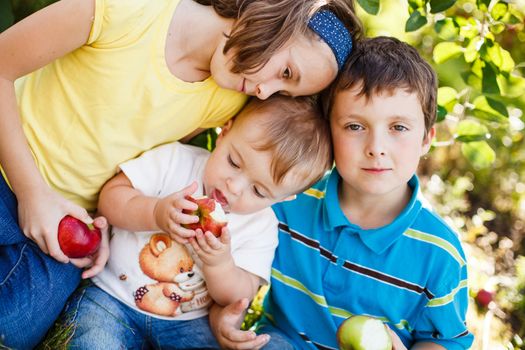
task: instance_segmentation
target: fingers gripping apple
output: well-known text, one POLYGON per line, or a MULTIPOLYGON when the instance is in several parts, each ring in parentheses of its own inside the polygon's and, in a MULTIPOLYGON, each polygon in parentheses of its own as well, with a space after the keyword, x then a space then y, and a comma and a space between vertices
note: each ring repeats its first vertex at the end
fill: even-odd
POLYGON ((99 229, 91 225, 87 225, 81 221, 71 216, 67 215, 60 222, 58 228, 58 239, 61 250, 70 258, 82 258, 90 255, 96 252, 100 246, 101 238, 101 233, 99 229))
POLYGON ((226 215, 220 204, 212 198, 204 197, 197 198, 189 197, 187 198, 198 205, 198 209, 193 211, 189 210, 183 210, 183 213, 191 215, 195 215, 199 217, 199 221, 196 223, 182 225, 186 228, 193 230, 201 229, 204 232, 209 231, 213 233, 216 237, 220 237, 222 230, 227 224, 227 220, 226 215))

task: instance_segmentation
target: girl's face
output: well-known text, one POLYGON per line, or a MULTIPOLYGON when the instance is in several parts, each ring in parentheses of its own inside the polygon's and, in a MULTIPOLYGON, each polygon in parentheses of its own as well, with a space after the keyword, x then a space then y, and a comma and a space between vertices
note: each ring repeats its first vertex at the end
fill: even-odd
POLYGON ((217 49, 212 58, 210 68, 211 74, 218 85, 224 88, 238 91, 264 100, 275 93, 292 96, 305 96, 317 93, 324 89, 335 79, 338 69, 335 57, 329 46, 322 39, 308 38, 302 35, 292 40, 274 55, 270 59, 260 70, 254 73, 234 73, 230 70, 232 66, 231 59, 233 55, 231 51, 225 56, 222 51, 225 40, 217 49))

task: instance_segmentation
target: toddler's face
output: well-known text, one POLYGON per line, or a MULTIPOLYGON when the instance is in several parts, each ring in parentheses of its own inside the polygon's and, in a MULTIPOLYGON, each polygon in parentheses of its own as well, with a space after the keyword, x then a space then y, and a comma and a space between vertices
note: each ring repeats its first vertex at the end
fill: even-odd
POLYGON ((241 214, 247 214, 256 212, 273 204, 287 199, 301 188, 304 181, 295 179, 293 170, 287 174, 281 184, 275 184, 270 171, 272 156, 271 152, 254 150, 254 144, 264 136, 259 130, 258 125, 252 122, 243 123, 238 127, 232 127, 232 121, 230 121, 219 136, 216 147, 206 164, 203 180, 206 194, 220 202, 226 211, 241 214))
POLYGON ((331 116, 331 126, 336 166, 344 181, 345 190, 360 196, 377 196, 400 195, 406 191, 408 181, 416 171, 421 156, 428 152, 434 133, 434 128, 425 136, 424 117, 420 102, 416 93, 409 93, 402 89, 395 89, 392 94, 388 91, 375 94, 367 100, 366 96, 357 96, 358 89, 352 88, 337 93, 334 100, 334 104, 331 116))
POLYGON ((259 71, 252 73, 231 73, 231 59, 233 55, 231 51, 225 56, 222 52, 223 45, 219 47, 212 58, 210 70, 212 75, 219 86, 244 93, 262 99, 266 99, 274 93, 293 96, 308 96, 319 92, 325 88, 335 79, 337 72, 337 63, 334 55, 329 46, 324 41, 302 35, 292 40, 272 57, 259 71))

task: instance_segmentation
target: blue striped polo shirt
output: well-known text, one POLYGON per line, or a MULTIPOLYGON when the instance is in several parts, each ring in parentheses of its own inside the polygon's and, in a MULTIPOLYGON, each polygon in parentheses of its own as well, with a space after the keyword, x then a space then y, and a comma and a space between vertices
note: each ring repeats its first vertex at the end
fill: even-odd
POLYGON ((342 321, 354 314, 366 314, 383 320, 396 332, 407 347, 418 341, 432 341, 450 350, 469 348, 474 338, 466 328, 465 318, 468 303, 467 270, 465 256, 456 233, 432 211, 421 196, 417 177, 413 176, 408 185, 414 190, 410 202, 393 222, 381 228, 365 230, 349 222, 339 206, 337 187, 341 179, 335 168, 331 174, 303 193, 294 201, 276 204, 273 208, 279 220, 279 244, 272 267, 271 288, 265 303, 265 317, 261 323, 271 322, 287 335, 298 349, 337 349, 336 332, 342 321))

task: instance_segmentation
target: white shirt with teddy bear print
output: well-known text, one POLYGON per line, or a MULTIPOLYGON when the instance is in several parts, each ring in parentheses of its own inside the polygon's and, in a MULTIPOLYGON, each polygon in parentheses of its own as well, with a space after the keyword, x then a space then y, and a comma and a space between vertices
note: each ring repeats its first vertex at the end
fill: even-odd
MULTIPOLYGON (((165 233, 157 231, 133 232, 113 227, 110 245, 110 258, 104 270, 93 279, 95 284, 130 307, 155 317, 165 319, 186 320, 206 316, 211 300, 207 291, 205 282, 200 272, 201 261, 193 253, 190 245, 182 245, 173 240, 165 233)), ((160 146, 120 165, 121 170, 126 174, 133 186, 147 196, 164 197, 182 189, 194 181, 199 182, 199 188, 194 196, 202 196, 202 178, 205 165, 210 153, 203 149, 175 142, 160 146)), ((277 243, 277 220, 270 207, 253 214, 245 215, 227 214, 231 240, 232 256, 237 266, 269 282, 271 265, 277 243)))

